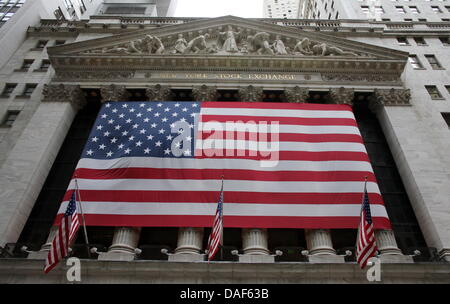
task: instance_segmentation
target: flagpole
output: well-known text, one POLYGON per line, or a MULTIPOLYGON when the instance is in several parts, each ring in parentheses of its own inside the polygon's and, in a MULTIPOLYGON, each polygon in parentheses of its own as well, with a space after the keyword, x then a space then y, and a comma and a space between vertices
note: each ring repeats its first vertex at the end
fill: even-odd
POLYGON ((221 176, 222 180, 221 190, 222 202, 222 232, 220 248, 221 255, 221 259, 223 262, 223 228, 223 216, 224 198, 223 191, 224 179, 224 175, 221 176))
POLYGON ((80 194, 77 178, 77 177, 76 173, 74 176, 75 180, 75 184, 78 200, 75 201, 79 202, 81 217, 82 217, 82 221, 84 233, 85 240, 87 249, 88 257, 91 258, 90 252, 89 243, 87 232, 84 215, 82 207, 81 195, 80 194))

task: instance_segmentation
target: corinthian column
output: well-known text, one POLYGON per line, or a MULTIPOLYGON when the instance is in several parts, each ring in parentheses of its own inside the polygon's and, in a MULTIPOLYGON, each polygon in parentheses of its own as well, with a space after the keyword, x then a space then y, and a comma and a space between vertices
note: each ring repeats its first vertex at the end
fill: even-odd
POLYGON ((106 102, 117 101, 127 101, 129 97, 129 94, 126 89, 124 85, 118 85, 112 84, 108 86, 101 86, 100 90, 101 94, 101 101, 102 103, 106 102))
POLYGON ((341 263, 345 262, 344 257, 336 255, 336 251, 333 247, 330 230, 328 229, 311 229, 309 230, 305 230, 307 245, 309 253, 308 256, 309 262, 316 263, 341 263))
POLYGON ((290 103, 306 103, 307 100, 309 96, 309 90, 310 89, 301 87, 295 86, 297 87, 289 88, 285 89, 284 94, 286 97, 286 101, 290 103))
POLYGON ((329 90, 329 96, 331 103, 340 104, 346 104, 353 107, 354 89, 352 88, 346 88, 342 87, 340 88, 333 88, 329 90))
POLYGON ((203 238, 204 228, 180 227, 178 234, 177 248, 175 249, 175 253, 168 256, 168 261, 180 261, 185 262, 204 261, 204 255, 199 253, 202 249, 203 238))
POLYGON ((148 87, 146 90, 146 94, 149 100, 152 101, 168 101, 172 99, 173 95, 169 87, 165 86, 160 86, 162 85, 158 84, 152 87, 148 87))
POLYGON ((129 261, 134 260, 136 255, 135 251, 139 241, 140 234, 141 228, 129 227, 116 227, 114 235, 112 244, 109 248, 107 253, 100 253, 98 260, 106 260, 129 261))
POLYGON ((193 96, 196 101, 216 101, 218 96, 218 92, 216 87, 211 87, 204 85, 200 86, 197 86, 193 88, 192 92, 193 96))
POLYGON ((380 252, 380 259, 382 263, 412 263, 414 259, 410 256, 405 256, 398 247, 396 241, 394 233, 392 230, 376 230, 375 235, 377 247, 380 252))
POLYGON ((243 250, 244 254, 239 256, 239 262, 252 263, 270 263, 274 262, 274 256, 269 255, 268 244, 268 236, 267 229, 259 228, 252 228, 248 229, 242 229, 242 238, 243 250))
POLYGON ((263 89, 260 87, 255 87, 251 85, 248 86, 243 88, 239 88, 238 94, 239 92, 240 101, 245 102, 260 102, 262 101, 263 93, 263 89))

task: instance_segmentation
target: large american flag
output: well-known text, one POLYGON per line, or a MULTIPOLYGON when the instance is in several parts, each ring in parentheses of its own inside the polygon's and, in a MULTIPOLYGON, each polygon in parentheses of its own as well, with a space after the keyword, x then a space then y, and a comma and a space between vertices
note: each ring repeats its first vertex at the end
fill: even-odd
POLYGON ((360 224, 358 229, 357 244, 357 261, 362 269, 365 268, 368 261, 371 257, 375 256, 377 249, 375 237, 374 232, 374 227, 372 219, 370 206, 369 202, 369 198, 365 186, 361 211, 361 215, 360 224))
POLYGON ((215 216, 211 233, 208 240, 207 250, 208 252, 208 261, 213 260, 221 245, 223 241, 223 183, 222 186, 215 216))
MULTIPOLYGON (((345 105, 247 102, 109 102, 102 106, 75 172, 83 201, 83 208, 86 225, 105 226, 135 226, 210 227, 214 217, 222 175, 226 177, 227 207, 224 211, 225 227, 258 228, 357 228, 359 220, 361 180, 368 175, 368 194, 372 203, 373 222, 376 228, 389 228, 390 224, 371 165, 351 108, 345 105)), ((58 215, 63 214, 76 183, 72 179, 58 215)))
POLYGON ((53 269, 58 263, 61 260, 69 254, 69 249, 71 245, 74 240, 80 225, 79 218, 77 211, 76 200, 76 191, 72 191, 71 199, 70 199, 63 217, 62 217, 59 225, 58 230, 53 239, 50 250, 47 257, 44 268, 44 272, 47 273, 53 269))

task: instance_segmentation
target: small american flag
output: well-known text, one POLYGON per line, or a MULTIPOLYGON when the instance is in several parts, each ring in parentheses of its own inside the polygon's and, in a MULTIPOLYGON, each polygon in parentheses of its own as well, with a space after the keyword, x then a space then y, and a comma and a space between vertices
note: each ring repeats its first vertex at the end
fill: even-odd
POLYGON ((208 261, 213 260, 221 245, 223 240, 223 181, 222 183, 222 187, 218 204, 214 221, 212 231, 209 237, 208 242, 207 250, 208 254, 208 261))
POLYGON ((364 195, 362 204, 360 226, 359 224, 357 243, 357 261, 362 269, 365 267, 368 261, 371 257, 375 256, 377 249, 375 237, 374 232, 374 228, 371 215, 368 193, 367 192, 366 185, 365 183, 364 191, 364 195))
POLYGON ((57 233, 54 238, 52 242, 51 248, 48 254, 43 272, 47 273, 53 269, 57 264, 61 260, 69 254, 69 248, 73 241, 79 228, 80 224, 76 207, 76 190, 73 192, 65 213, 61 220, 57 233))

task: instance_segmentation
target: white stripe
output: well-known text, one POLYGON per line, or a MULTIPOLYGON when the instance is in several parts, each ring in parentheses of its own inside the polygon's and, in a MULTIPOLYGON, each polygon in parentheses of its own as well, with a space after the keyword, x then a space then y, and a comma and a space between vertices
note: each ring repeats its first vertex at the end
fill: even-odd
POLYGON ((246 108, 214 108, 202 107, 200 113, 203 115, 216 115, 231 116, 253 116, 276 117, 284 117, 307 118, 347 118, 356 119, 351 111, 345 110, 340 111, 338 110, 309 110, 287 109, 268 109, 246 108))
POLYGON ((274 151, 294 151, 317 152, 334 151, 357 152, 362 152, 367 153, 364 145, 360 143, 334 142, 322 142, 318 143, 298 142, 279 142, 277 141, 263 142, 244 140, 232 140, 212 139, 196 140, 196 147, 205 149, 209 148, 218 149, 247 149, 253 151, 271 152, 274 151))
MULTIPOLYGON (((218 188, 220 188, 221 180, 192 180, 166 179, 162 180, 158 179, 107 179, 103 180, 85 179, 78 178, 79 190, 121 190, 154 191, 213 191, 218 188)), ((361 189, 361 182, 340 181, 336 182, 324 182, 310 181, 306 182, 290 181, 265 181, 231 180, 227 180, 227 191, 258 192, 267 193, 360 193, 361 189)), ((372 182, 367 183, 368 192, 380 194, 377 183, 372 182)), ((73 179, 69 185, 69 190, 75 189, 75 183, 73 179)))
MULTIPOLYGON (((303 125, 295 125, 279 124, 279 133, 302 134, 345 134, 360 135, 359 129, 354 126, 340 126, 342 125, 335 126, 321 125, 317 126, 303 125)), ((216 131, 214 132, 221 131, 256 132, 255 127, 250 124, 240 123, 226 123, 210 121, 211 122, 200 122, 198 130, 205 132, 216 131)), ((259 131, 262 133, 267 133, 266 129, 263 131, 259 131)), ((270 123, 268 129, 270 132, 271 130, 270 123)))
POLYGON ((264 161, 244 159, 205 159, 183 158, 169 158, 147 157, 124 157, 119 159, 101 160, 82 158, 79 162, 76 168, 104 169, 127 168, 131 167, 142 168, 193 169, 219 169, 223 168, 230 169, 240 169, 244 168, 248 170, 267 171, 318 171, 322 172, 331 171, 354 171, 373 172, 370 162, 360 161, 279 161, 277 165, 273 167, 264 167, 260 165, 264 161))
MULTIPOLYGON (((224 216, 291 216, 308 217, 321 216, 340 217, 344 216, 359 217, 360 204, 260 204, 251 204, 229 203, 226 210, 224 212, 224 216)), ((135 215, 208 215, 213 216, 217 203, 142 203, 120 202, 89 202, 84 202, 85 206, 83 210, 85 214, 135 215)), ((386 208, 382 205, 372 205, 373 209, 373 216, 378 217, 387 217, 386 208)), ((59 213, 67 207, 68 201, 62 203, 59 213)))

